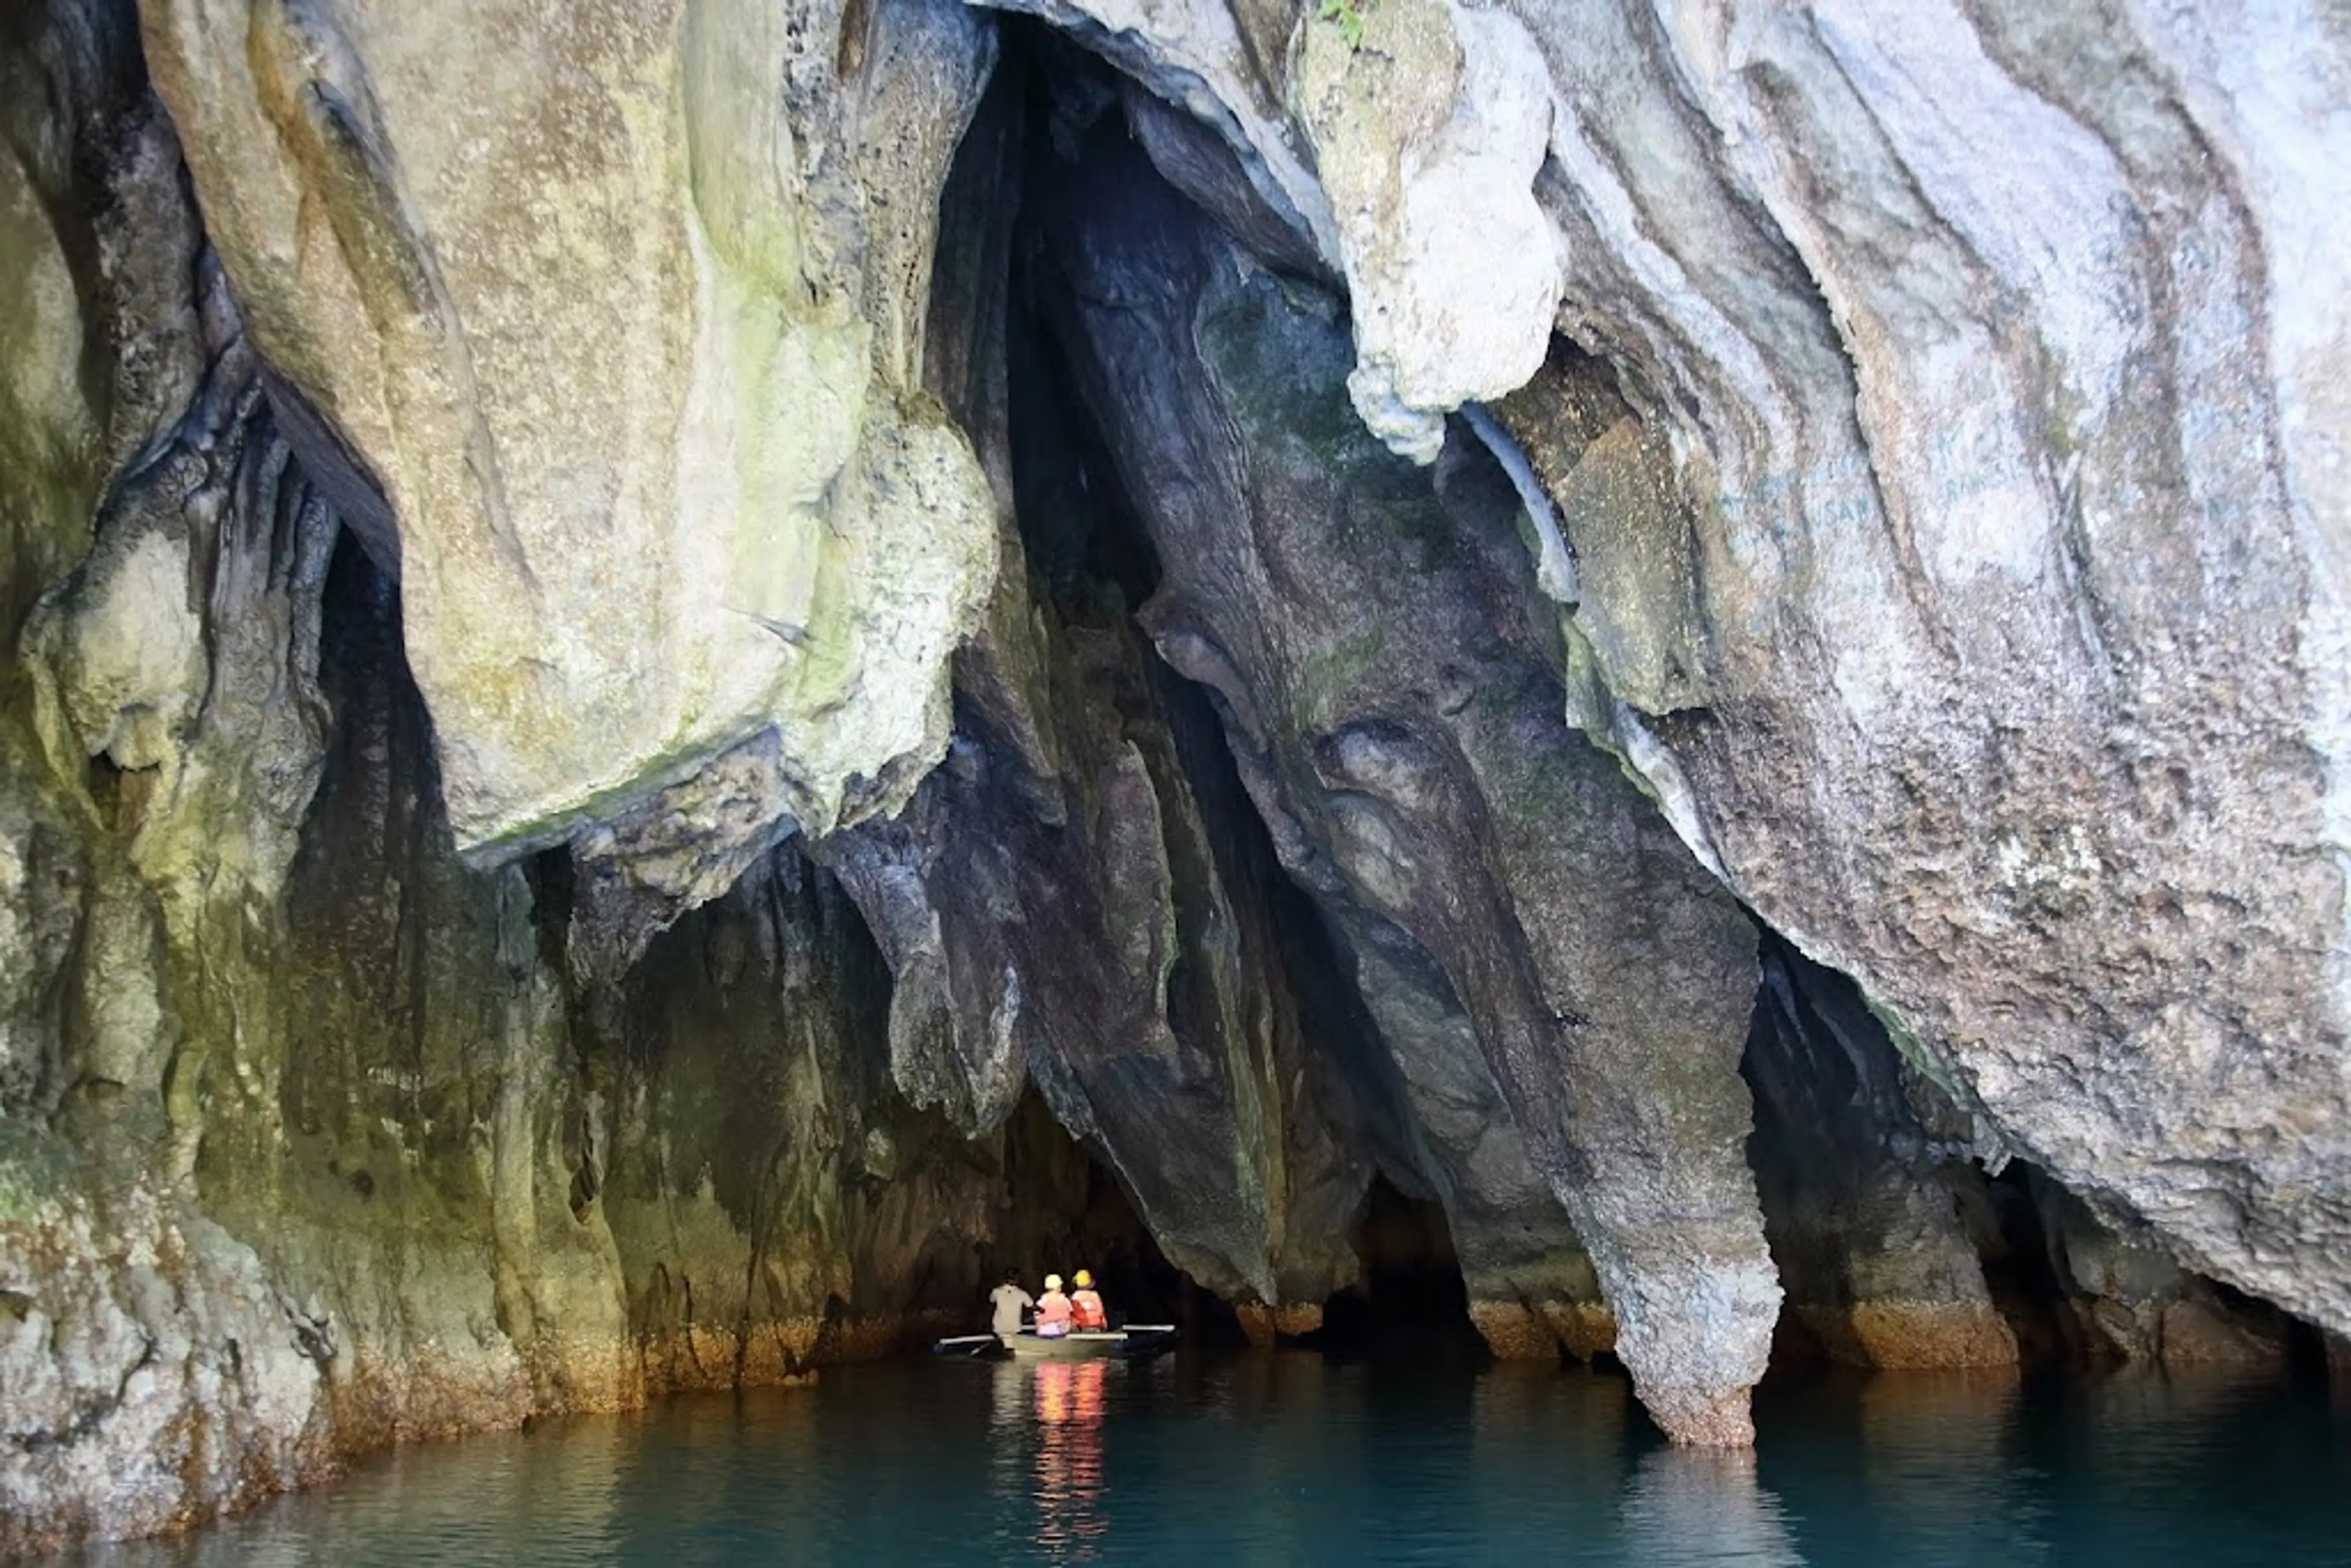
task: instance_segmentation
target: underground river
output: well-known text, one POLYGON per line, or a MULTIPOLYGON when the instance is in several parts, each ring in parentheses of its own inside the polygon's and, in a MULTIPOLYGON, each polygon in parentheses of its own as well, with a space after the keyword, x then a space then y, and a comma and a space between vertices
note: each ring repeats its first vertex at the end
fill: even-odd
POLYGON ((1641 1417, 1621 1375, 1452 1359, 1433 1366, 1286 1353, 1174 1357, 1153 1364, 893 1362, 827 1370, 814 1389, 678 1398, 636 1418, 587 1417, 387 1454, 333 1487, 285 1499, 185 1538, 96 1552, 85 1561, 137 1568, 221 1564, 557 1562, 622 1564, 1081 1562, 1135 1563, 1477 1563, 1996 1565, 2351 1562, 2351 1427, 2325 1392, 2276 1378, 2120 1374, 2060 1382, 1979 1374, 1885 1374, 1766 1385, 1757 1397, 1760 1446, 1750 1455, 1675 1449, 1641 1417))

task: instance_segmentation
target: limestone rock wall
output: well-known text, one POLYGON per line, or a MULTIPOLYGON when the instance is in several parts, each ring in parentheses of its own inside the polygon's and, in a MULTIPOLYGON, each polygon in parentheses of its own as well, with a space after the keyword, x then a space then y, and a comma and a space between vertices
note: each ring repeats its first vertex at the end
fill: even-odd
MULTIPOLYGON (((205 569, 218 580, 275 580, 307 601, 312 711, 249 681, 256 666, 215 665, 210 698, 235 715, 279 714, 309 741, 276 893, 265 894, 222 854, 192 865, 191 845, 225 852, 241 790, 189 795, 199 777, 270 784, 269 754, 247 734, 241 756, 202 724, 176 769, 99 770, 78 793, 46 766, 10 775, 8 802, 60 845, 32 914, 68 937, 13 1011, 42 1021, 39 1073, 0 1125, 1 1340, 0 1539, 13 1550, 74 1534, 152 1531, 327 1475, 364 1449, 567 1411, 631 1406, 666 1389, 788 1380, 825 1361, 885 1350, 942 1313, 967 1316, 984 1242, 1007 1203, 1057 1208, 1059 1194, 1011 1191, 1003 1155, 920 1114, 888 1086, 878 962, 844 896, 793 851, 779 852, 709 913, 688 917, 614 1009, 622 1030, 604 1035, 594 999, 569 981, 562 857, 484 873, 462 863, 438 801, 428 726, 398 656, 397 600, 362 553, 346 542, 331 570, 306 578, 282 555, 240 562, 251 514, 231 504, 205 569)), ((244 451, 269 444, 267 411, 248 405, 244 451)), ((42 610, 71 626, 85 575, 42 610)), ((220 626, 267 627, 261 605, 222 615, 220 626)))
POLYGON ((308 465, 402 588, 407 656, 433 715, 454 830, 464 849, 498 853, 552 841, 763 734, 774 734, 758 829, 785 815, 815 831, 896 803, 945 746, 948 654, 973 625, 994 570, 992 511, 968 444, 921 391, 919 371, 938 188, 992 57, 987 27, 946 0, 750 5, 724 0, 559 7, 159 2, 140 9, 154 82, 179 129, 208 228, 273 371, 272 396, 308 465))
POLYGON ((1704 1441, 1744 1440, 1747 1387, 1761 1375, 1779 1296, 1742 1149, 1750 1107, 1736 1068, 1755 988, 1754 932, 1607 758, 1566 727, 1507 508, 1443 507, 1426 476, 1364 436, 1343 396, 1348 347, 1333 300, 1249 271, 1106 127, 1048 227, 1066 279, 1062 331, 1168 575, 1143 615, 1164 657, 1215 693, 1238 764, 1287 866, 1359 948, 1374 947, 1405 995, 1366 989, 1372 1009, 1455 1015, 1592 1257, 1617 1322, 1616 1345, 1653 1415, 1676 1436, 1704 1441))
POLYGON ((1913 1058, 1976 1116, 1981 1150, 2032 1157, 2116 1222, 2192 1265, 2337 1326, 2346 1310, 2343 1104, 2346 659, 2339 356, 2346 323, 2339 97, 2342 38, 2314 13, 1687 4, 1472 6, 1446 0, 1390 0, 1363 8, 1360 47, 1335 21, 1233 4, 1162 11, 1082 2, 1047 10, 1216 131, 1265 189, 1310 154, 1317 193, 1279 206, 1348 281, 1357 412, 1399 452, 1433 458, 1447 412, 1480 398, 1531 459, 1530 543, 1572 638, 1577 725, 1626 762, 1696 855, 1805 954, 1856 977, 1913 1058))
POLYGON ((2086 1356, 2274 1362, 2296 1331, 2263 1301, 2351 1333, 2344 1086, 2346 627, 2342 476, 2339 39, 2294 12, 1373 1, 1362 27, 1262 0, 1023 0, 1014 19, 939 0, 450 6, 350 0, 30 0, 0 24, 0 1548, 184 1524, 392 1441, 807 1372, 968 1307, 989 1270, 1082 1251, 1136 1280, 1173 1263, 1264 1336, 1307 1332, 1348 1287, 1375 1180, 1445 1218, 1474 1322, 1502 1355, 1617 1353, 1671 1436, 1741 1442, 1782 1299, 1832 1354, 1880 1365, 2086 1356))
POLYGON ((759 862, 725 914, 685 929, 633 991, 576 980, 567 856, 479 870, 462 861, 444 801, 436 731, 408 671, 399 587, 302 456, 235 290, 199 227, 169 122, 145 90, 128 10, 58 6, 0 36, 8 80, 9 258, 37 287, 10 296, 5 460, 7 659, 0 695, 0 1551, 172 1527, 329 1474, 360 1450, 561 1411, 629 1406, 669 1387, 774 1379, 887 1345, 975 1283, 974 1249, 1009 1201, 1053 1212, 1069 1169, 947 1135, 888 1089, 872 954, 844 898, 800 859, 759 862), (729 1119, 699 1114, 735 1082, 729 1119))
MULTIPOLYGON (((2281 171, 2341 133, 2340 120, 2276 112, 2282 83, 2252 88, 2250 50, 2273 48, 2314 71, 2340 47, 2294 26, 2010 7, 1900 27, 1882 15, 1764 20, 1736 7, 1693 7, 1671 27, 1601 8, 1530 17, 1573 105, 1630 50, 1673 60, 1691 87, 1666 124, 1644 128, 1649 165, 1710 173, 1703 204, 1619 178, 1663 264, 1646 280, 1612 265, 1570 283, 1575 318, 1624 323, 1583 338, 1639 368, 1664 416, 1697 517, 1693 609, 1713 654, 1701 717, 1659 725, 1646 771, 1692 792, 1687 826, 1753 905, 1814 955, 1855 974, 2011 1145, 2189 1261, 2331 1322, 2340 1299, 2341 1051, 2343 641, 2339 485, 2322 476, 2340 427, 2307 356, 2343 330, 2341 276, 2275 259, 2336 204, 2281 171), (1947 129, 1960 117, 2032 141, 2032 159, 1961 152, 1947 129), (1788 265, 1731 273, 1724 252, 1742 227, 1788 265)), ((1571 195, 1563 179, 1538 191, 1577 256, 1625 255, 1627 209, 1571 195)), ((1626 168, 1632 124, 1583 111, 1554 133, 1600 163, 1626 168)))

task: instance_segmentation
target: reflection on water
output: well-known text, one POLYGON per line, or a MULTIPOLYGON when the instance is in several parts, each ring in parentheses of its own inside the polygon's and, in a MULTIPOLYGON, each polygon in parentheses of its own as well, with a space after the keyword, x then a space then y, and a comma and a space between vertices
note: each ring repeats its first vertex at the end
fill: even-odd
POLYGON ((1648 1452, 1638 1463, 1625 1490, 1621 1513, 1625 1545, 1634 1561, 1664 1568, 1683 1564, 1734 1563, 1769 1568, 1802 1564, 1777 1499, 1758 1485, 1755 1455, 1661 1448, 1648 1452))
MULTIPOLYGON (((1096 1559, 1110 1522, 1100 1508, 1104 1488, 1102 1429, 1105 1413, 1105 1384, 1112 1366, 1102 1360, 1040 1364, 1032 1372, 1037 1425, 1036 1468, 1037 1545, 1059 1560, 1089 1561, 1096 1559)), ((999 1369, 999 1375, 1020 1374, 1017 1364, 999 1369)))
POLYGON ((1682 1453, 1663 1446, 1616 1376, 1514 1365, 1478 1372, 1335 1364, 1293 1354, 1195 1363, 916 1364, 832 1370, 814 1391, 680 1400, 640 1420, 586 1420, 390 1455, 348 1481, 183 1540, 94 1554, 132 1565, 578 1562, 640 1564, 1037 1562, 1286 1563, 1530 1561, 1600 1564, 2090 1564, 2351 1563, 2351 1423, 2316 1395, 2262 1381, 2136 1376, 2044 1390, 2002 1377, 1911 1375, 1773 1389, 1758 1403, 1761 1446, 1752 1457, 1682 1453))
POLYGON ((1883 1500, 1885 1515, 1898 1521, 1913 1542, 1949 1539, 1983 1529, 1979 1514, 1987 1512, 2018 1526, 2011 1546, 2011 1561, 2031 1563, 2032 1498, 2029 1477, 2011 1473, 2004 1455, 2004 1435, 2014 1427, 2022 1387, 2012 1368, 1861 1380, 1855 1395, 1860 1448, 1871 1496, 1883 1500))

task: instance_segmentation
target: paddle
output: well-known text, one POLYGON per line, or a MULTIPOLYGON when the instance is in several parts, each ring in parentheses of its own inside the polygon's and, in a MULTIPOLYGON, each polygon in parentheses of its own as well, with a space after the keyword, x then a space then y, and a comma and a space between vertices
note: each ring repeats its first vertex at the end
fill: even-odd
POLYGON ((998 1343, 998 1336, 992 1333, 944 1338, 935 1342, 932 1350, 935 1355, 974 1355, 998 1343))

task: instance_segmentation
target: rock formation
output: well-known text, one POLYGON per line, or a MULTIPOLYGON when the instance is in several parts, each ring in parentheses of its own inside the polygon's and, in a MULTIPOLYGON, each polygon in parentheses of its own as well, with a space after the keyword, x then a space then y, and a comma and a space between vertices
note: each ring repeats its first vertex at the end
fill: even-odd
POLYGON ((764 804, 815 832, 900 801, 945 743, 946 659, 983 601, 992 566, 987 493, 966 441, 921 394, 919 372, 937 191, 991 58, 987 27, 950 0, 776 5, 683 0, 671 4, 444 12, 332 5, 142 5, 155 88, 172 114, 216 245, 273 372, 272 399, 306 462, 401 586, 407 658, 433 712, 453 827, 462 848, 491 853, 558 841, 765 730, 777 733, 764 804))
POLYGON ((2285 172, 2346 129, 2286 79, 2246 94, 2258 56, 2318 72, 2339 47, 2294 28, 2000 5, 1970 18, 1690 5, 1669 26, 1610 5, 1529 14, 1558 86, 1553 164, 1536 191, 1574 262, 1561 320, 1643 405, 1641 429, 1529 445, 1556 491, 1568 549, 1625 563, 1579 584, 1578 622, 1691 628, 1706 655, 1687 695, 1660 699, 1618 635, 1590 639, 1616 744, 1741 898, 1810 956, 1854 976, 1925 1066, 1980 1117, 1985 1151, 2012 1150, 2194 1266, 2325 1321, 2345 1312, 2342 919, 2346 674, 2335 380, 2315 368, 2345 322, 2340 261, 2311 231, 2341 205, 2285 172), (1665 476, 1669 454, 1680 482, 1650 517, 1687 519, 1689 545, 1644 556, 1610 532, 1643 513, 1604 504, 1665 476), (1686 601, 1662 622, 1644 603, 1686 601))
POLYGON ((2338 30, 2297 11, 1364 0, 1332 13, 1250 0, 668 0, 453 8, 333 0, 31 0, 0 22, 0 1551, 184 1525, 393 1441, 807 1374, 969 1311, 987 1270, 1082 1249, 1136 1284, 1188 1277, 1261 1339, 1314 1333, 1330 1299, 1376 1288, 1381 1207, 1408 1199, 1498 1354, 1616 1356, 1670 1436, 1736 1446, 1773 1343, 1880 1367, 2095 1359, 2270 1361, 2351 1325, 2351 1116, 2344 1078, 2351 623, 2343 455, 2351 133, 2338 30))
POLYGON ((1174 194, 1112 149, 1080 172, 1047 226, 1061 265, 1072 356, 1168 577, 1142 614, 1165 658, 1215 695, 1238 764, 1288 870, 1323 906, 1349 948, 1378 954, 1356 976, 1391 1052, 1469 1052, 1481 1066, 1591 1253, 1617 1322, 1617 1346, 1652 1412, 1676 1435, 1721 1442, 1746 1431, 1745 1390, 1761 1373, 1779 1299, 1741 1148, 1749 1108, 1736 1064, 1754 993, 1753 931, 1610 760, 1563 724, 1558 680, 1545 667, 1510 507, 1443 504, 1426 476, 1361 434, 1344 401, 1347 347, 1335 300, 1244 267, 1174 194))

